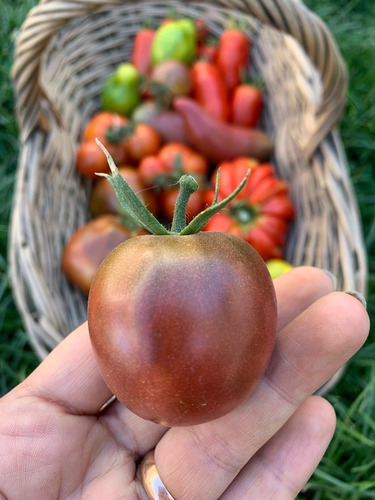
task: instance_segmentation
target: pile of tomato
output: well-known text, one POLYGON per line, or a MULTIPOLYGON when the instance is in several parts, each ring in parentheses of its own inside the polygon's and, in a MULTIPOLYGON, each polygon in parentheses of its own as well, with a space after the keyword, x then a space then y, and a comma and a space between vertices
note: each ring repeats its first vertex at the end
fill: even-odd
POLYGON ((201 188, 190 197, 186 216, 191 219, 210 204, 214 198, 216 174, 220 166, 219 198, 225 198, 238 185, 250 167, 252 173, 245 187, 226 209, 212 217, 204 229, 231 233, 241 237, 255 248, 265 261, 282 258, 288 227, 295 214, 286 183, 277 177, 270 159, 272 152, 272 140, 259 126, 264 104, 260 86, 249 80, 249 63, 251 55, 251 41, 238 27, 227 28, 214 44, 202 20, 167 18, 157 27, 140 29, 134 39, 131 59, 121 64, 104 82, 101 94, 101 110, 92 117, 85 127, 77 152, 76 167, 80 175, 94 180, 89 203, 90 221, 74 233, 64 250, 62 265, 67 277, 84 292, 88 293, 92 279, 102 261, 113 248, 127 239, 147 232, 132 221, 121 207, 108 180, 95 174, 109 172, 107 159, 95 140, 99 140, 108 150, 122 175, 150 211, 167 226, 171 224, 178 188, 178 180, 183 173, 193 175, 201 188))

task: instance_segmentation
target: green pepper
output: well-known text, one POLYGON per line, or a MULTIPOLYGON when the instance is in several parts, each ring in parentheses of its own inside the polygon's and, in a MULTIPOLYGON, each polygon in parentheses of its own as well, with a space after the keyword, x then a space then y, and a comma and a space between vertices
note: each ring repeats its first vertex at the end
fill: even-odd
POLYGON ((103 110, 118 113, 128 117, 141 101, 141 96, 139 86, 139 75, 138 71, 134 65, 130 63, 122 63, 117 69, 115 73, 108 77, 103 86, 101 94, 101 102, 103 110))
POLYGON ((176 60, 188 65, 190 65, 195 59, 197 47, 197 34, 194 22, 188 19, 177 20, 170 22, 159 27, 154 38, 151 49, 151 53, 152 63, 154 66, 168 60, 176 60))

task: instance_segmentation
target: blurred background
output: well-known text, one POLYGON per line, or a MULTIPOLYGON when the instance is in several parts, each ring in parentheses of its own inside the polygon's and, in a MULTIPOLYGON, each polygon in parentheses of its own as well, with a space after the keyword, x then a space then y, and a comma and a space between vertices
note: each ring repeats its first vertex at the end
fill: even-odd
MULTIPOLYGON (((306 6, 316 13, 326 23, 334 37, 345 60, 349 71, 349 88, 347 109, 341 125, 341 135, 348 159, 351 179, 359 204, 369 264, 368 289, 368 310, 373 324, 375 317, 375 84, 375 1, 369 0, 305 0, 306 6)), ((375 331, 373 325, 370 337, 361 351, 354 357, 340 382, 327 396, 335 408, 338 420, 335 436, 324 458, 300 498, 328 500, 332 499, 349 500, 375 498, 375 331)), ((37 365, 39 361, 31 349, 20 318, 13 300, 7 270, 7 248, 9 221, 11 212, 13 187, 16 174, 19 146, 10 73, 13 58, 14 42, 18 31, 29 10, 36 4, 37 0, 0 0, 0 48, 0 190, 1 194, 0 213, 0 395, 5 394, 26 377, 37 365)))

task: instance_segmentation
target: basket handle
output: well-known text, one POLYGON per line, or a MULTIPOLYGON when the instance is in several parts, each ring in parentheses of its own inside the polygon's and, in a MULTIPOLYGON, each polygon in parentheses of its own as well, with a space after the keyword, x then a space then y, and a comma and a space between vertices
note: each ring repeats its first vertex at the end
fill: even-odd
MULTIPOLYGON (((219 7, 233 9, 256 18, 261 22, 293 36, 302 46, 321 75, 323 87, 322 101, 317 116, 316 129, 305 153, 309 158, 320 142, 340 120, 346 105, 347 87, 347 70, 337 46, 325 24, 298 0, 205 0, 219 7)), ((25 141, 37 126, 42 126, 44 119, 41 107, 42 92, 38 78, 42 54, 50 40, 64 25, 77 16, 90 14, 104 6, 131 3, 132 0, 86 0, 76 1, 42 0, 39 4, 30 11, 22 27, 17 40, 14 62, 11 75, 14 85, 16 100, 16 114, 20 129, 21 141, 25 141)), ((194 0, 187 0, 189 4, 194 0)))

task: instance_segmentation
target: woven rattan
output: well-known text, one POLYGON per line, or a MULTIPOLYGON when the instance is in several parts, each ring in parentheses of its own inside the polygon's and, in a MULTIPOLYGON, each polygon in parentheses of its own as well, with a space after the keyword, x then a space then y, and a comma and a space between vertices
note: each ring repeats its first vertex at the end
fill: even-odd
POLYGON ((297 215, 288 239, 286 258, 296 265, 307 264, 328 269, 338 277, 339 288, 366 291, 366 259, 357 206, 338 129, 346 103, 347 77, 345 66, 330 33, 322 21, 296 0, 229 0, 197 2, 135 2, 115 0, 57 1, 43 1, 30 12, 18 36, 12 76, 14 82, 21 146, 11 226, 10 251, 10 269, 15 298, 34 348, 41 359, 86 317, 86 299, 66 281, 60 267, 62 250, 73 231, 88 219, 87 201, 91 186, 75 172, 74 162, 77 146, 84 124, 99 107, 98 97, 102 83, 119 63, 129 59, 134 35, 146 19, 162 20, 172 6, 177 13, 205 19, 211 35, 216 36, 235 18, 253 41, 251 72, 266 83, 266 103, 263 126, 271 136, 275 145, 273 161, 280 176, 288 182, 297 215))

